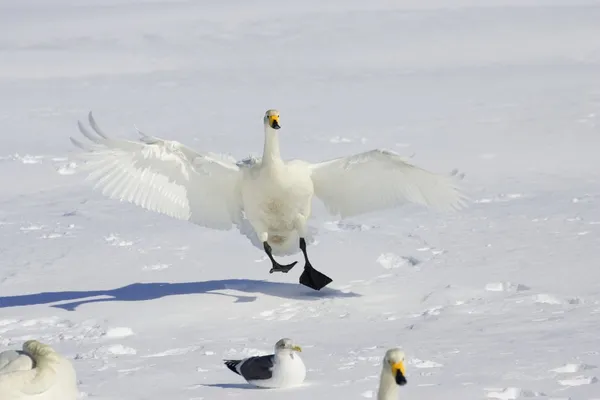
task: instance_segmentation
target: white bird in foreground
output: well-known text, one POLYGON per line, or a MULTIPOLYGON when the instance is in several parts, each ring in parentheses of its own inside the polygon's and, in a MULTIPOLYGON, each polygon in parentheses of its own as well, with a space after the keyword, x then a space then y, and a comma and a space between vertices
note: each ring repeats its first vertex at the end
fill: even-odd
POLYGON ((242 376, 247 382, 255 386, 266 388, 284 388, 297 386, 303 383, 306 375, 306 368, 298 352, 301 352, 301 348, 293 343, 291 339, 287 338, 283 338, 276 343, 274 349, 274 354, 268 355, 251 357, 240 360, 224 360, 225 365, 232 371, 237 374, 242 376))
POLYGON ((56 352, 49 346, 34 340, 24 342, 23 351, 5 351, 0 354, 0 399, 5 400, 75 400, 78 395, 76 373, 70 361, 66 359, 56 352))
POLYGON ((380 377, 380 382, 378 391, 377 400, 398 400, 398 386, 404 386, 407 382, 405 374, 405 365, 404 367, 405 356, 404 352, 398 348, 392 348, 387 351, 384 357, 382 371, 380 377))
POLYGON ((393 152, 379 149, 314 164, 299 160, 283 161, 280 155, 279 138, 279 111, 269 109, 264 116, 265 139, 262 159, 252 158, 236 162, 213 155, 201 154, 178 142, 151 137, 141 133, 141 142, 110 138, 101 131, 90 113, 89 122, 96 134, 91 133, 79 122, 79 130, 94 143, 85 145, 72 138, 74 144, 86 150, 91 171, 88 178, 96 181, 96 187, 109 197, 132 203, 147 209, 210 228, 229 229, 234 225, 258 247, 264 249, 272 264, 271 272, 288 272, 297 262, 282 266, 272 257, 302 250, 306 265, 300 279, 301 284, 319 290, 331 282, 330 278, 313 268, 306 253, 307 222, 311 214, 311 204, 313 195, 322 200, 329 212, 343 218, 377 210, 382 210, 410 202, 441 209, 460 209, 465 203, 465 198, 458 188, 455 177, 432 173, 411 164, 393 152))

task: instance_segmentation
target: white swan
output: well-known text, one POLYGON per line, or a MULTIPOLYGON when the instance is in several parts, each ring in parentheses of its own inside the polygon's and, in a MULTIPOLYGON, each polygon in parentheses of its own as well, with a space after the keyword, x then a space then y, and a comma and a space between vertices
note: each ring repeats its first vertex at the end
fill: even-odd
POLYGON ((87 151, 91 172, 88 177, 109 197, 132 203, 147 209, 210 228, 229 229, 234 225, 258 247, 263 248, 273 264, 270 272, 288 272, 297 262, 283 266, 274 260, 273 255, 291 254, 301 250, 305 260, 305 268, 299 282, 318 291, 332 280, 313 268, 306 253, 307 221, 311 214, 311 202, 314 195, 321 199, 330 212, 343 218, 411 202, 442 209, 459 209, 465 204, 465 198, 458 188, 454 177, 431 173, 413 165, 392 152, 380 149, 314 164, 299 160, 284 162, 280 155, 278 132, 280 128, 278 110, 268 110, 264 117, 265 140, 262 159, 251 158, 238 162, 207 154, 201 154, 178 142, 148 136, 140 132, 141 142, 109 138, 97 125, 90 112, 88 118, 95 135, 78 122, 79 130, 94 143, 85 145, 72 138, 72 143, 87 151))
POLYGON ((387 351, 384 357, 382 370, 380 377, 380 382, 378 391, 377 400, 398 400, 398 387, 406 384, 407 383, 404 364, 405 360, 405 354, 400 348, 392 348, 387 351))
POLYGON ((61 356, 49 346, 34 340, 24 342, 23 351, 7 351, 0 353, 0 399, 5 400, 75 400, 78 395, 76 373, 70 361, 61 356))

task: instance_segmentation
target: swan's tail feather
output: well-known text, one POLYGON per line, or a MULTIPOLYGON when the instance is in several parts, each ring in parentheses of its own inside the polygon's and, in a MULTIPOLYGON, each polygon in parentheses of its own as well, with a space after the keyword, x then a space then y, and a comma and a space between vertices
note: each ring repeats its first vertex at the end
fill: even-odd
MULTIPOLYGON (((288 256, 296 254, 300 252, 299 245, 299 237, 296 232, 292 232, 284 236, 275 234, 270 237, 275 237, 275 241, 269 240, 272 250, 272 254, 275 256, 288 256)), ((240 233, 248 238, 253 245, 255 247, 263 251, 263 243, 261 242, 249 221, 244 218, 236 225, 240 233)), ((309 226, 307 232, 305 239, 308 244, 313 243, 317 232, 316 228, 309 226)))

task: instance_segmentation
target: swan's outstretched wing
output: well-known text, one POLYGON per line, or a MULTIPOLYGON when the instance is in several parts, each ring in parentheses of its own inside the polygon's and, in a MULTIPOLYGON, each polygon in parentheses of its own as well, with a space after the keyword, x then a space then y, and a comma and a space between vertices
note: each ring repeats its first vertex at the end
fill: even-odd
POLYGON ((238 189, 239 169, 234 163, 212 156, 200 154, 178 142, 164 140, 146 135, 140 132, 141 142, 110 138, 99 128, 90 112, 88 118, 95 134, 78 122, 79 129, 92 143, 85 145, 71 137, 71 141, 77 146, 88 151, 81 155, 88 160, 86 166, 90 171, 88 178, 96 182, 95 188, 101 189, 103 194, 111 198, 129 202, 147 209, 214 229, 228 229, 238 222, 240 214, 240 198, 238 189))
POLYGON ((464 207, 466 198, 457 187, 454 177, 431 173, 411 164, 395 153, 384 150, 373 150, 367 152, 310 165, 311 174, 316 196, 321 199, 332 214, 348 217, 372 211, 384 209, 410 202, 424 205, 439 209, 458 209, 464 207))

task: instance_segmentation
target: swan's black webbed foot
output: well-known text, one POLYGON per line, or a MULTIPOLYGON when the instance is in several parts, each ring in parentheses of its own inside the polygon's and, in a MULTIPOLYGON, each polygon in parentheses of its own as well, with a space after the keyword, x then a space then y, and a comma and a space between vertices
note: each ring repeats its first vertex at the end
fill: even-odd
POLYGON ((273 258, 272 253, 272 249, 270 245, 266 242, 263 242, 264 248, 265 251, 272 263, 272 267, 269 273, 277 272, 288 273, 297 263, 298 262, 294 262, 290 264, 284 265, 280 264, 273 258))
POLYGON ((332 282, 332 279, 327 276, 314 268, 308 259, 306 248, 306 243, 304 238, 300 238, 300 248, 302 251, 305 259, 305 263, 304 270, 299 279, 299 283, 306 286, 318 291, 332 282))

